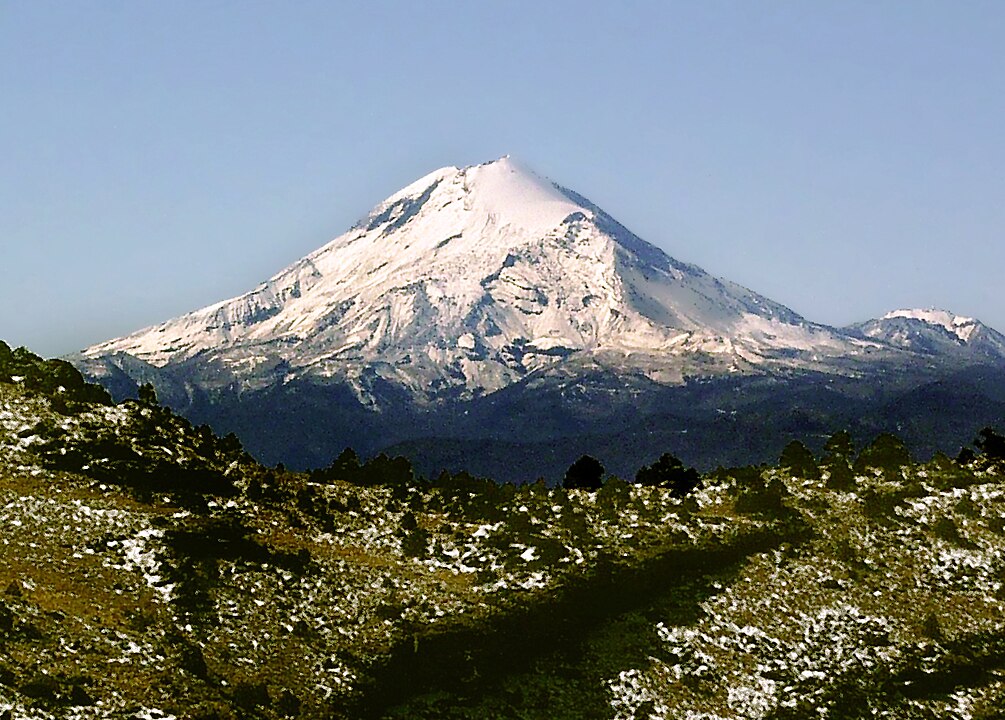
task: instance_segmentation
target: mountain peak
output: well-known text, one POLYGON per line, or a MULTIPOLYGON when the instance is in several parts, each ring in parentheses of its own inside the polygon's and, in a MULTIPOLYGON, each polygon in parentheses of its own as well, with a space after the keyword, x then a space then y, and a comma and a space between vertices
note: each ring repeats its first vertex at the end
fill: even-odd
POLYGON ((850 326, 844 330, 854 336, 876 341, 924 355, 952 357, 972 363, 988 363, 999 365, 1005 362, 1005 336, 975 318, 958 315, 947 310, 930 307, 926 308, 904 308, 891 311, 881 317, 850 326))
POLYGON ((967 342, 980 323, 976 319, 959 315, 947 310, 935 308, 907 308, 892 311, 883 316, 882 320, 889 320, 900 318, 918 320, 934 326, 939 326, 958 337, 963 342, 967 342))
POLYGON ((439 168, 391 196, 348 231, 245 294, 83 351, 91 359, 118 357, 117 368, 127 362, 122 353, 159 368, 190 363, 212 371, 214 384, 263 387, 290 377, 307 376, 348 383, 364 398, 375 377, 420 399, 492 392, 534 373, 567 363, 610 365, 618 371, 640 372, 660 381, 679 382, 690 373, 760 372, 758 365, 788 364, 856 353, 855 343, 753 292, 674 259, 638 237, 585 198, 542 177, 508 156, 476 166, 439 168))
POLYGON ((584 209, 564 195, 552 182, 506 155, 495 161, 462 169, 457 176, 467 195, 469 203, 479 206, 500 222, 509 222, 531 229, 552 229, 560 225, 567 215, 584 209))

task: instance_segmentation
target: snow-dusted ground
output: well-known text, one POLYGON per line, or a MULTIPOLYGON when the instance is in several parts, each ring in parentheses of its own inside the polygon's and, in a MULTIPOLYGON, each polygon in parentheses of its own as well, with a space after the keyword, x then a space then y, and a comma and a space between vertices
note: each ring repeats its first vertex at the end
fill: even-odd
MULTIPOLYGON (((686 522, 682 503, 658 488, 623 487, 608 496, 535 487, 500 489, 498 499, 466 511, 463 501, 422 488, 359 487, 340 481, 317 483, 292 475, 278 479, 246 461, 239 464, 237 488, 257 487, 265 500, 255 503, 242 493, 197 500, 171 492, 145 493, 141 462, 173 463, 179 474, 197 460, 215 457, 197 431, 157 410, 133 403, 59 416, 46 399, 0 383, 0 445, 17 451, 0 471, 0 594, 11 583, 19 589, 0 598, 0 638, 9 638, 0 655, 0 671, 14 667, 12 678, 0 674, 0 708, 11 708, 15 717, 121 717, 123 712, 172 714, 213 697, 230 697, 229 685, 264 683, 276 698, 291 689, 305 706, 318 709, 353 698, 377 658, 432 628, 485 619, 552 591, 604 558, 617 560, 682 544, 727 542, 730 535, 719 523, 686 522), (108 475, 107 457, 86 455, 94 450, 118 457, 117 447, 135 450, 129 475, 108 483, 87 474, 108 475), (72 472, 53 472, 51 465, 73 455, 77 464, 72 472), (88 702, 72 711, 60 710, 72 693, 88 702), (52 700, 30 709, 33 692, 43 692, 52 700), (6 616, 16 618, 6 637, 2 624, 6 616), (208 685, 199 666, 208 667, 215 680, 208 685), (237 539, 241 553, 226 550, 237 539), (137 483, 142 501, 128 490, 137 483)), ((696 502, 719 503, 715 489, 696 502)), ((218 456, 218 471, 237 464, 218 456)), ((753 519, 737 526, 759 528, 753 519)))
MULTIPOLYGON (((253 696, 327 717, 350 706, 391 653, 421 664, 427 639, 460 630, 465 643, 454 660, 461 667, 472 644, 495 618, 553 601, 597 568, 642 573, 648 561, 699 552, 698 573, 711 573, 709 594, 679 589, 687 612, 674 616, 638 612, 646 653, 602 658, 611 667, 589 685, 611 718, 926 717, 985 718, 1005 700, 1005 678, 997 667, 1005 650, 1005 483, 988 463, 963 468, 944 458, 898 471, 864 470, 848 490, 774 469, 716 473, 685 501, 660 488, 610 482, 597 492, 472 483, 451 489, 413 485, 372 485, 268 470, 215 445, 201 432, 149 405, 94 406, 66 416, 53 412, 51 401, 11 384, 0 384, 0 444, 9 460, 0 470, 0 711, 31 718, 165 716, 239 706, 253 696), (185 470, 198 461, 236 481, 222 496, 145 488, 144 467, 185 470), (718 561, 700 562, 753 537, 768 537, 776 550, 739 552, 728 574, 718 561), (739 499, 774 486, 782 500, 770 512, 739 499), (107 463, 130 447, 130 474, 106 483, 107 463), (958 672, 977 663, 980 676, 958 672)), ((550 678, 546 661, 526 671, 554 690, 564 681, 562 665, 550 678)), ((619 645, 577 637, 583 657, 619 645)), ((436 692, 415 703, 455 701, 436 692)), ((678 588, 671 583, 658 586, 672 597, 678 588)))
POLYGON ((628 718, 645 703, 655 718, 754 718, 783 717, 978 718, 999 707, 1005 695, 1005 681, 995 664, 1005 630, 1002 576, 1005 568, 1001 528, 1001 505, 1005 496, 999 474, 964 478, 960 487, 933 484, 939 473, 922 470, 901 480, 859 476, 855 493, 822 492, 819 483, 787 481, 796 495, 791 502, 816 516, 817 538, 805 546, 763 554, 750 563, 730 585, 704 603, 700 620, 692 626, 655 625, 662 647, 647 666, 628 669, 609 679, 613 717, 628 718), (960 662, 960 651, 977 657, 987 653, 986 678, 941 690, 943 680, 960 662), (869 498, 900 496, 900 503, 880 507, 869 498))

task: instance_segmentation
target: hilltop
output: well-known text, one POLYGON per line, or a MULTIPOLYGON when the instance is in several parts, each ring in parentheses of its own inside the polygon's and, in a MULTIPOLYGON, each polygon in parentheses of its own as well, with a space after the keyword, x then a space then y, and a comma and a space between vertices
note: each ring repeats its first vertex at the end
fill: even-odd
POLYGON ((777 466, 737 468, 704 475, 687 496, 671 486, 629 483, 609 477, 599 490, 500 485, 458 474, 423 480, 405 461, 383 457, 364 463, 347 450, 329 467, 307 474, 260 466, 231 438, 220 438, 158 406, 151 392, 117 405, 73 376, 23 350, 0 354, 0 511, 5 529, 0 569, 0 709, 17 718, 455 717, 460 718, 997 717, 1005 700, 1002 572, 1005 439, 990 431, 981 436, 978 453, 916 465, 896 438, 885 436, 857 451, 846 434, 834 434, 820 459, 792 444, 777 466))

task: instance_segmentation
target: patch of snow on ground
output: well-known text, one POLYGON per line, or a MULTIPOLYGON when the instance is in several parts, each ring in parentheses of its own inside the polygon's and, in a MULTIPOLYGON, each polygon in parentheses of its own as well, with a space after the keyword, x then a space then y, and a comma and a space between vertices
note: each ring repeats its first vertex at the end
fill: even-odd
POLYGON ((147 528, 140 531, 136 536, 122 540, 120 544, 125 561, 123 565, 123 569, 140 571, 143 575, 145 583, 158 594, 163 602, 169 602, 173 596, 174 584, 166 583, 163 578, 161 564, 157 558, 155 549, 151 548, 151 541, 156 541, 163 537, 163 532, 157 529, 147 528))

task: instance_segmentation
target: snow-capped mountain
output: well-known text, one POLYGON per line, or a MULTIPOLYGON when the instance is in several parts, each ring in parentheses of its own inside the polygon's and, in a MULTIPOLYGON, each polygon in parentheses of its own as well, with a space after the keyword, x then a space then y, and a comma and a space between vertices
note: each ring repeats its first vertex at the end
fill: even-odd
POLYGON ((506 157, 477 167, 438 169, 388 198, 353 228, 246 294, 83 351, 84 366, 97 376, 104 359, 119 367, 137 360, 162 369, 195 360, 214 371, 202 381, 254 388, 305 376, 348 382, 365 402, 375 378, 402 388, 420 402, 490 393, 539 370, 585 363, 640 371, 658 382, 678 382, 687 375, 752 372, 853 356, 877 345, 806 321, 794 312, 751 291, 672 258, 636 236, 584 198, 537 175, 506 157))
POLYGON ((961 316, 945 310, 931 308, 927 309, 902 309, 893 311, 880 318, 867 321, 845 328, 848 332, 859 337, 883 342, 893 346, 930 356, 953 356, 977 362, 987 362, 995 364, 1005 362, 1005 336, 974 318, 961 316))
POLYGON ((382 451, 410 456, 425 471, 474 470, 499 479, 532 479, 543 474, 558 476, 583 452, 599 453, 616 472, 629 473, 667 449, 702 467, 769 460, 793 437, 811 442, 839 428, 852 428, 864 439, 882 430, 909 430, 914 448, 948 450, 1005 414, 1005 337, 973 320, 935 311, 899 311, 851 328, 836 329, 810 322, 784 306, 674 258, 646 243, 582 196, 542 178, 507 157, 484 165, 436 170, 388 198, 351 229, 247 293, 124 337, 96 345, 69 359, 118 397, 135 394, 138 383, 153 382, 160 398, 195 422, 206 422, 220 433, 235 432, 259 459, 299 468, 324 466, 348 445, 367 455, 382 451))

